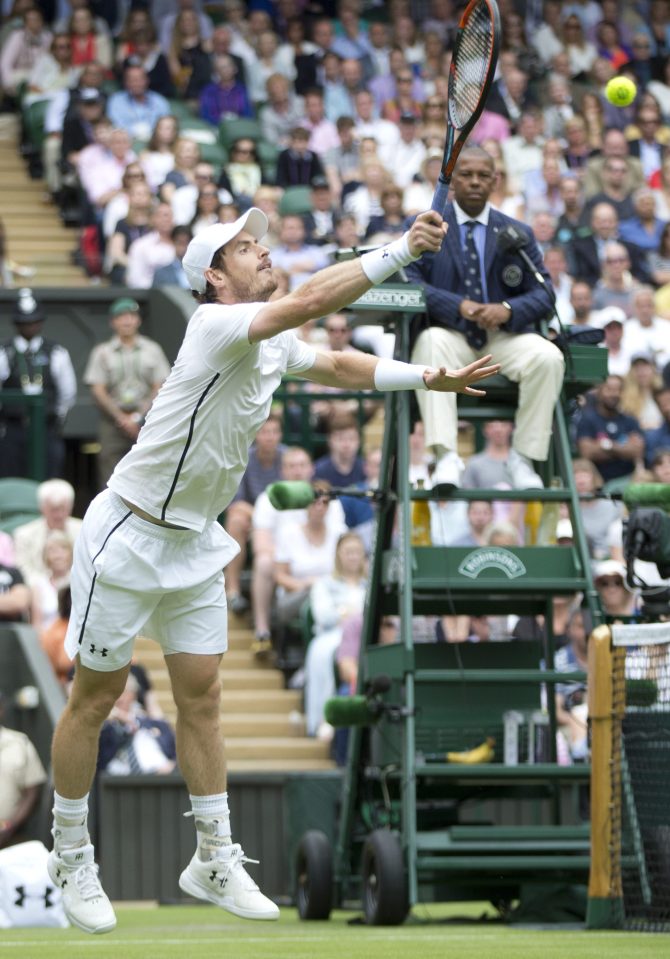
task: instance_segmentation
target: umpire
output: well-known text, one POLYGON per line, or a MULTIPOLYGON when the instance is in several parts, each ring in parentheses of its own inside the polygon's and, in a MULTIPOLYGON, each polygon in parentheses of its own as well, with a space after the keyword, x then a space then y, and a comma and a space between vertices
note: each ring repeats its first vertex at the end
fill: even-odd
MULTIPOLYGON (((75 402, 77 387, 75 374, 69 353, 64 347, 42 336, 42 330, 46 315, 29 288, 19 289, 12 317, 16 330, 16 336, 0 345, 0 384, 3 389, 21 390, 24 395, 42 394, 44 398, 46 429, 46 478, 63 477, 65 447, 61 431, 66 415, 75 402)), ((27 406, 17 402, 4 401, 0 408, 0 477, 24 477, 28 475, 28 451, 30 424, 30 416, 27 406)))
MULTIPOLYGON (((462 151, 452 179, 453 202, 448 203, 443 217, 450 228, 439 254, 428 253, 405 268, 409 279, 424 286, 428 310, 428 328, 418 333, 411 362, 458 368, 488 353, 501 365, 501 372, 519 385, 519 401, 515 419, 513 447, 506 462, 512 488, 538 488, 543 485, 531 462, 547 460, 555 405, 561 389, 564 366, 562 352, 539 333, 539 322, 551 313, 552 307, 548 293, 540 287, 517 252, 499 250, 498 238, 510 224, 525 237, 527 253, 547 284, 551 282, 542 262, 541 253, 528 227, 495 210, 488 201, 496 179, 493 159, 481 147, 469 147, 462 151)), ((457 453, 457 411, 455 394, 416 391, 425 429, 426 443, 437 459, 432 485, 459 486, 463 465, 457 453)))

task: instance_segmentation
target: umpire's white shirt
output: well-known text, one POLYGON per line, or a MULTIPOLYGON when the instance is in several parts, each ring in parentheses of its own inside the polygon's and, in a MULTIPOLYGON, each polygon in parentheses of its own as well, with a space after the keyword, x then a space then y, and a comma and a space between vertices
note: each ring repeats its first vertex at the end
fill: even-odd
POLYGON ((118 464, 108 484, 113 491, 151 515, 177 525, 199 531, 216 519, 232 500, 247 464, 249 448, 258 430, 269 414, 272 398, 285 372, 298 373, 307 371, 315 363, 316 352, 289 331, 252 345, 249 341, 249 326, 265 303, 229 305, 211 304, 200 306, 191 319, 174 367, 155 399, 134 447, 118 464))

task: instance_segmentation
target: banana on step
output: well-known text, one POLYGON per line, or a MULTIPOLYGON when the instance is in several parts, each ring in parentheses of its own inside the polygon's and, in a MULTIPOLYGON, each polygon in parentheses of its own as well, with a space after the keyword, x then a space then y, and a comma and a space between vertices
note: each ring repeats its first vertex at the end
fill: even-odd
POLYGON ((495 738, 489 737, 477 747, 470 750, 458 752, 448 752, 445 757, 449 763, 472 764, 488 763, 494 759, 494 754, 495 738))

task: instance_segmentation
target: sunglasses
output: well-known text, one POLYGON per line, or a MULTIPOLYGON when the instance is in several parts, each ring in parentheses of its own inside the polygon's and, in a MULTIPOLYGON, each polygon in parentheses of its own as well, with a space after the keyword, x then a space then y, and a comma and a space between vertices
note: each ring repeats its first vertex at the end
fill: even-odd
POLYGON ((597 585, 604 587, 614 586, 619 587, 623 587, 625 582, 619 577, 605 577, 597 580, 597 585))

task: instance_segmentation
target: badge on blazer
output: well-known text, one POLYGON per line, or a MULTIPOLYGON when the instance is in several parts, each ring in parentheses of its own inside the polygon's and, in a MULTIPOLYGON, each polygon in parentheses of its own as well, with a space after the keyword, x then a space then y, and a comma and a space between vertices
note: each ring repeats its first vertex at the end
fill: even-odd
POLYGON ((510 264, 503 269, 502 276, 503 282, 510 287, 516 287, 521 284, 523 276, 522 270, 517 264, 510 264))

